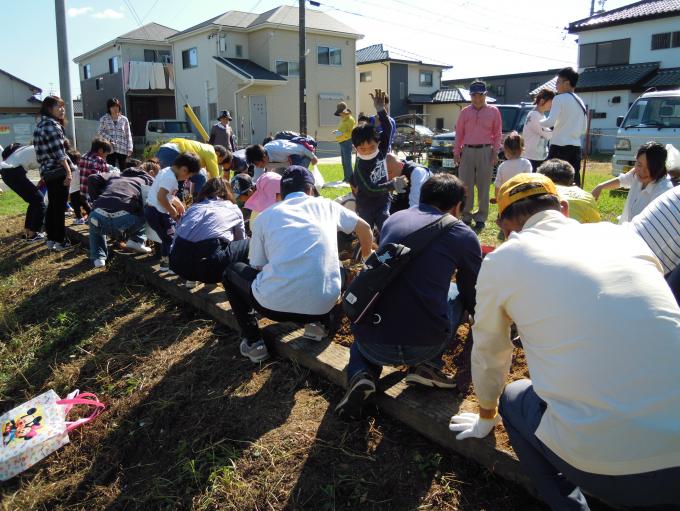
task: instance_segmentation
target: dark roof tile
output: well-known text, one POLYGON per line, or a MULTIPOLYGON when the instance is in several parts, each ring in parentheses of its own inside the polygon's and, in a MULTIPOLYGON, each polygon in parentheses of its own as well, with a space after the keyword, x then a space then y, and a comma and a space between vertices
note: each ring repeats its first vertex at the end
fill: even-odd
POLYGON ((214 56, 213 59, 228 67, 246 78, 250 78, 251 77, 256 80, 283 81, 287 81, 285 78, 263 67, 248 59, 226 58, 214 56))
POLYGON ((585 91, 608 90, 619 88, 631 89, 648 77, 657 70, 659 66, 659 62, 637 64, 611 66, 596 68, 588 68, 580 73, 579 79, 576 90, 580 92, 585 91))
POLYGON ((608 11, 596 14, 592 16, 570 23, 568 29, 570 33, 575 33, 587 30, 600 28, 608 26, 638 22, 643 20, 650 19, 674 16, 680 16, 680 0, 644 0, 632 4, 608 11))
POLYGON ((675 68, 660 69, 657 74, 644 83, 643 88, 647 89, 652 87, 661 88, 671 88, 680 87, 680 67, 675 68))

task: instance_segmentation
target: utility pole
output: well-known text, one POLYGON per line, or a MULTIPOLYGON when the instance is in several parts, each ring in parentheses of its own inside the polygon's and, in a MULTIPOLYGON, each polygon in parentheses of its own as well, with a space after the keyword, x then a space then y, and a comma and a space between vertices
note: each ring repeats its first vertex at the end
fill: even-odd
POLYGON ((591 16, 593 16, 595 8, 595 0, 591 0, 590 15, 591 16))
POLYGON ((305 24, 305 6, 306 0, 299 0, 299 130, 304 136, 307 132, 306 91, 306 47, 305 24))
POLYGON ((65 105, 66 136, 71 139, 74 149, 76 144, 74 125, 73 106, 72 100, 69 67, 69 60, 67 40, 65 0, 55 0, 55 11, 59 74, 60 93, 65 105))

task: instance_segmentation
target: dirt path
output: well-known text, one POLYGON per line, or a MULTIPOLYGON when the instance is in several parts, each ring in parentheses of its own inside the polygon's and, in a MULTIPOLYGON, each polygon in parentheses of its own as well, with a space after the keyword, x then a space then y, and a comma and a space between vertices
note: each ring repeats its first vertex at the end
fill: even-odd
POLYGON ((115 258, 107 271, 93 270, 83 253, 76 250, 49 255, 43 246, 26 245, 18 240, 21 221, 4 219, 0 232, 0 408, 5 410, 51 387, 62 395, 74 388, 96 392, 110 407, 92 426, 72 435, 72 443, 0 489, 0 507, 10 509, 400 509, 531 510, 544 508, 524 492, 471 463, 440 448, 382 415, 369 422, 348 424, 337 420, 331 411, 341 396, 341 390, 289 362, 275 359, 258 367, 239 356, 236 335, 187 306, 174 302, 116 269, 115 258))

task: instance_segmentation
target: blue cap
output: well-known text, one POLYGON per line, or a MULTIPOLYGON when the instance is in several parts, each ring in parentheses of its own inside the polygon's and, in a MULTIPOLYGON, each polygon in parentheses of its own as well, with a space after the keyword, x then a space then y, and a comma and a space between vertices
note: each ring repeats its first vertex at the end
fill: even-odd
POLYGON ((288 194, 296 192, 305 191, 307 184, 315 185, 315 181, 311 172, 305 167, 298 165, 290 166, 283 172, 281 182, 281 195, 284 199, 288 194))
POLYGON ((474 81, 470 86, 470 94, 486 94, 487 92, 486 84, 484 82, 478 81, 474 81))

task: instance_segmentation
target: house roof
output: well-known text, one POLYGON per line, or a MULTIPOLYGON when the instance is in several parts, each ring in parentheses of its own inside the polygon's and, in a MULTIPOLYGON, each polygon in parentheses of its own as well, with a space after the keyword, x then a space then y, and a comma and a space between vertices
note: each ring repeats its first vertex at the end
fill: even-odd
POLYGON ((570 23, 568 27, 569 33, 576 33, 588 30, 597 29, 610 26, 634 23, 646 20, 676 16, 680 16, 680 0, 644 0, 632 4, 608 11, 596 14, 592 16, 570 23))
POLYGON ((228 58, 214 56, 213 59, 227 67, 232 71, 241 76, 248 79, 253 78, 254 80, 281 81, 285 82, 286 78, 263 67, 248 59, 228 58))
POLYGON ((119 36, 114 39, 103 44, 74 58, 73 62, 78 63, 82 60, 98 52, 103 49, 108 48, 122 41, 139 41, 161 43, 167 44, 166 39, 177 33, 177 30, 152 22, 119 36))
POLYGON ((620 89, 630 89, 641 83, 656 71, 661 63, 658 62, 652 62, 648 63, 610 66, 596 68, 588 68, 581 72, 579 78, 576 90, 581 92, 586 91, 590 91, 620 89))
POLYGON ((643 85, 643 89, 654 87, 659 88, 673 88, 680 87, 680 66, 675 68, 659 69, 656 75, 647 80, 643 85))
POLYGON ((546 75, 556 75, 561 68, 557 68, 553 69, 549 69, 542 71, 525 72, 521 73, 507 74, 488 76, 481 76, 473 77, 442 80, 444 84, 455 84, 459 83, 461 84, 478 80, 486 81, 498 79, 507 79, 528 77, 546 75))
MULTIPOLYGON (((250 31, 269 25, 292 27, 298 28, 299 14, 298 7, 283 5, 260 14, 231 10, 170 36, 172 39, 207 27, 230 27, 250 31)), ((324 12, 316 10, 306 9, 305 29, 347 34, 359 38, 364 37, 354 29, 338 21, 324 12)))
POLYGON ((538 94, 541 90, 546 89, 556 92, 556 84, 557 78, 555 75, 553 78, 538 87, 530 92, 530 96, 534 96, 538 94))
POLYGON ((453 66, 442 64, 428 63, 416 58, 417 56, 392 47, 386 48, 384 44, 375 44, 356 51, 356 61, 357 65, 379 62, 389 61, 393 61, 418 64, 449 69, 453 66))
MULTIPOLYGON (((9 78, 19 82, 23 84, 29 88, 34 94, 38 93, 42 93, 42 89, 27 82, 15 76, 4 70, 0 69, 0 73, 1 73, 9 77, 9 78)), ((30 97, 29 100, 27 101, 30 101, 30 97)))
MULTIPOLYGON (((409 94, 407 98, 408 102, 412 104, 439 104, 462 103, 467 103, 471 101, 469 90, 459 87, 455 87, 450 89, 442 89, 437 91, 433 94, 409 94)), ((497 100, 487 96, 487 102, 493 103, 497 100)))

